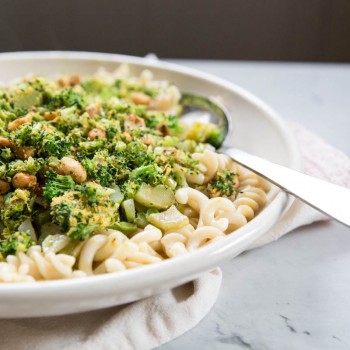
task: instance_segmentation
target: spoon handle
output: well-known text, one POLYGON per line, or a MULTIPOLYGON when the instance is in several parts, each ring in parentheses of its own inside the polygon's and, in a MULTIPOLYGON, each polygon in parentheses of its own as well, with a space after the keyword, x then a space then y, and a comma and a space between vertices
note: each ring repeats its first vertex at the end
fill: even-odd
POLYGON ((350 189, 336 185, 327 182, 271 162, 237 149, 231 148, 222 148, 218 151, 230 157, 235 161, 265 178, 280 188, 318 210, 344 224, 350 227, 350 189))

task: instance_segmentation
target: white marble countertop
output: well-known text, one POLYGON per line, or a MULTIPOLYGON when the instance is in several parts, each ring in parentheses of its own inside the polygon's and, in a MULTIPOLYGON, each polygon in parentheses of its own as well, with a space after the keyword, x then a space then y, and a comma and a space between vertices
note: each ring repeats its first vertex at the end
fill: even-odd
MULTIPOLYGON (((311 225, 298 229, 276 242, 243 254, 222 266, 223 274, 223 282, 219 298, 211 311, 199 325, 182 336, 158 348, 162 350, 193 349, 223 350, 227 349, 280 350, 299 349, 324 350, 350 349, 350 229, 331 221, 311 225)), ((249 90, 264 100, 285 118, 299 122, 320 135, 330 143, 350 155, 350 65, 251 63, 231 62, 174 60, 174 62, 190 66, 225 78, 249 90)))

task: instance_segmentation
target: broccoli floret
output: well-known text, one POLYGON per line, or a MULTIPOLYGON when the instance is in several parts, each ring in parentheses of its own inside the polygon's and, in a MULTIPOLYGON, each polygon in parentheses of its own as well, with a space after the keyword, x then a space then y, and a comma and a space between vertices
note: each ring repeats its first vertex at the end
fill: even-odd
POLYGON ((15 160, 8 164, 7 172, 7 176, 11 177, 17 173, 20 172, 25 172, 31 174, 35 174, 39 172, 43 167, 45 162, 43 158, 37 158, 35 159, 29 156, 28 160, 15 160))
POLYGON ((61 92, 57 94, 51 98, 47 105, 48 109, 55 109, 63 107, 69 107, 76 106, 80 108, 82 108, 86 103, 83 96, 72 89, 65 89, 60 91, 61 92))
POLYGON ((69 155, 70 145, 69 140, 66 138, 62 138, 56 135, 50 135, 50 134, 43 138, 42 149, 37 153, 45 157, 51 156, 55 156, 59 158, 61 158, 67 155, 69 155))
POLYGON ((168 117, 167 126, 168 131, 169 129, 170 135, 176 135, 180 134, 183 130, 183 128, 180 124, 177 116, 172 115, 168 117))
POLYGON ((3 148, 1 149, 0 150, 0 161, 6 163, 10 162, 14 157, 14 155, 11 149, 9 148, 3 148))
POLYGON ((145 120, 146 126, 150 129, 156 129, 164 135, 176 135, 180 134, 183 130, 182 126, 179 123, 177 116, 170 115, 170 116, 164 113, 158 112, 152 112, 152 114, 146 115, 145 120))
POLYGON ((107 86, 105 82, 98 80, 94 79, 90 79, 82 82, 81 86, 85 91, 88 95, 87 94, 87 98, 91 100, 91 101, 96 100, 96 95, 98 95, 99 100, 103 101, 107 101, 109 99, 113 97, 119 97, 120 95, 120 85, 121 81, 120 80, 116 80, 114 84, 108 85, 107 86))
POLYGON ((9 234, 6 230, 2 235, 3 238, 0 239, 0 260, 2 260, 4 256, 11 254, 15 254, 18 252, 23 252, 27 251, 29 247, 35 244, 28 233, 19 231, 9 234))
POLYGON ((223 141, 223 136, 220 131, 217 125, 208 123, 209 124, 203 124, 199 122, 197 122, 192 125, 190 130, 187 132, 186 137, 187 139, 191 139, 201 143, 209 143, 215 147, 217 148, 220 147, 223 141))
POLYGON ((51 214, 55 223, 60 227, 61 231, 72 239, 85 240, 96 230, 111 227, 115 222, 118 215, 119 204, 112 201, 111 196, 115 190, 104 188, 97 184, 87 184, 82 186, 82 192, 76 191, 70 191, 59 197, 55 197, 51 203, 51 214))
POLYGON ((130 175, 130 180, 139 184, 143 182, 153 186, 157 185, 163 182, 164 181, 162 181, 164 177, 161 172, 161 169, 155 165, 151 164, 153 165, 148 165, 139 167, 133 170, 131 174, 130 175))
POLYGON ((31 196, 30 191, 21 189, 16 189, 15 191, 6 195, 5 198, 4 206, 1 211, 1 219, 5 226, 10 230, 16 230, 19 226, 25 219, 30 218, 33 212, 33 208, 35 196, 31 196))
POLYGON ((68 138, 54 127, 50 125, 43 123, 38 123, 33 125, 31 124, 25 125, 19 129, 14 131, 10 135, 13 143, 18 147, 25 146, 30 146, 36 149, 36 155, 46 157, 51 156, 55 156, 61 158, 69 153, 70 147, 70 143, 68 138))
POLYGON ((159 184, 163 184, 167 179, 167 177, 163 175, 161 168, 154 164, 150 164, 136 168, 130 173, 129 179, 121 184, 121 190, 123 194, 124 194, 126 198, 134 198, 135 194, 139 189, 142 183, 146 183, 152 186, 155 186, 159 184))
POLYGON ((82 158, 87 157, 85 158, 90 158, 95 155, 98 151, 104 148, 105 148, 106 141, 103 139, 97 139, 93 141, 90 141, 80 142, 77 148, 77 154, 78 158, 82 158))
POLYGON ((97 151, 92 159, 85 158, 81 160, 82 164, 86 170, 90 178, 96 180, 103 186, 109 187, 115 184, 117 180, 124 178, 128 170, 125 164, 125 159, 121 158, 118 158, 114 156, 110 156, 108 150, 97 151))
POLYGON ((7 177, 7 169, 6 164, 1 164, 0 167, 0 179, 7 181, 8 180, 7 177))
POLYGON ((117 153, 117 156, 122 157, 124 157, 127 161, 129 167, 133 169, 133 168, 142 166, 143 165, 151 164, 155 161, 154 155, 149 152, 148 153, 148 149, 146 145, 139 141, 135 141, 128 143, 125 151, 123 152, 117 153))
POLYGON ((115 190, 109 188, 103 187, 95 183, 91 182, 90 183, 86 183, 80 186, 79 187, 80 190, 83 198, 89 205, 96 205, 100 204, 107 198, 116 191, 113 191, 115 190))
POLYGON ((74 190, 76 186, 74 181, 71 176, 58 175, 57 173, 51 170, 50 170, 46 172, 46 176, 47 180, 44 187, 43 196, 46 200, 50 202, 54 197, 58 197, 64 194, 65 192, 74 190))

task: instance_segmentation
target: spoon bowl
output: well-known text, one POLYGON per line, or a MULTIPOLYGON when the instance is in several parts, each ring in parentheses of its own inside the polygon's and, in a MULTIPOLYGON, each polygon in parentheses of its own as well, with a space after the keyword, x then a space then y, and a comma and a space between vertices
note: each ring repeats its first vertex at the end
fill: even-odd
POLYGON ((221 144, 216 145, 216 149, 217 148, 221 147, 225 139, 231 134, 233 129, 232 124, 232 120, 229 116, 229 112, 225 106, 220 103, 219 98, 198 96, 187 93, 183 93, 180 102, 182 109, 181 121, 185 124, 190 125, 196 122, 207 123, 214 124, 218 126, 220 131, 222 135, 222 139, 221 144))

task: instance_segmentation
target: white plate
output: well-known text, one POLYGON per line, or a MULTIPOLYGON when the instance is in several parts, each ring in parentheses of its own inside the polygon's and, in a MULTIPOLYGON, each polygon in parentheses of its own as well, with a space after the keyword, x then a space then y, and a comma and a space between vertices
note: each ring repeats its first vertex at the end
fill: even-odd
MULTIPOLYGON (((285 193, 274 188, 269 195, 270 202, 259 215, 246 225, 228 236, 190 254, 133 270, 77 279, 51 281, 23 284, 0 284, 0 317, 4 318, 60 315, 98 309, 134 301, 163 291, 189 281, 201 274, 238 255, 269 230, 291 204, 292 198, 285 193)), ((299 170, 301 166, 301 157, 294 139, 279 116, 261 101, 243 89, 216 77, 188 68, 149 59, 110 54, 75 52, 32 52, 28 53, 12 53, 0 54, 0 81, 5 82, 31 72, 46 75, 57 73, 69 73, 92 74, 101 66, 113 71, 122 62, 128 62, 133 72, 137 73, 146 68, 151 69, 157 79, 168 79, 178 86, 180 90, 204 95, 221 96, 224 103, 233 116, 235 132, 230 144, 294 169, 299 170)))

